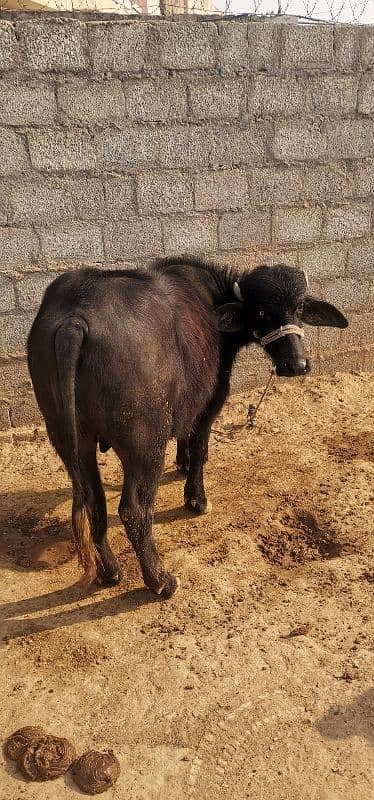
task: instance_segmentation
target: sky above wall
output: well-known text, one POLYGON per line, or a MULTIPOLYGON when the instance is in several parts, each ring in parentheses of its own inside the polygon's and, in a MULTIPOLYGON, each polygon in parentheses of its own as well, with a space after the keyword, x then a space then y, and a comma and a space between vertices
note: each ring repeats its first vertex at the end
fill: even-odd
POLYGON ((278 10, 278 6, 281 5, 282 13, 290 15, 295 15, 330 21, 349 22, 357 21, 363 24, 374 24, 374 0, 279 0, 232 0, 214 0, 214 5, 220 10, 227 10, 231 13, 239 13, 276 14, 278 10))

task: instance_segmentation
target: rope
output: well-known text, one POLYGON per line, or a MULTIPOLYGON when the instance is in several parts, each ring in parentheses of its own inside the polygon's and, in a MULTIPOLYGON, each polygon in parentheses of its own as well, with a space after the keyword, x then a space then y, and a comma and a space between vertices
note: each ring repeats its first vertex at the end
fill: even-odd
POLYGON ((265 398, 270 386, 276 371, 274 367, 270 370, 270 375, 266 386, 264 390, 258 403, 249 405, 247 416, 247 421, 242 427, 254 428, 256 425, 256 416, 259 408, 265 398))
MULTIPOLYGON (((266 396, 274 376, 276 373, 275 367, 272 367, 269 378, 265 388, 257 404, 250 404, 248 408, 247 417, 246 421, 241 425, 232 426, 232 434, 243 430, 244 428, 251 429, 256 426, 256 416, 259 408, 266 396)), ((222 441, 228 441, 233 436, 227 436, 220 430, 212 428, 212 432, 219 435, 222 441)))

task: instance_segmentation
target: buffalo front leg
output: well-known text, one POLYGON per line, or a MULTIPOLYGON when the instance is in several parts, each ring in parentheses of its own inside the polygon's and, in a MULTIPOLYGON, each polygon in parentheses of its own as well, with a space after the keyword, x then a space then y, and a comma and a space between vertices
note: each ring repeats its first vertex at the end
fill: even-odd
POLYGON ((212 421, 205 421, 200 423, 190 437, 189 449, 190 453, 190 466, 184 492, 185 506, 194 510, 198 513, 210 513, 212 507, 206 496, 204 486, 203 472, 204 464, 207 459, 208 445, 212 421))
POLYGON ((194 427, 189 439, 189 447, 190 463, 189 470, 184 492, 185 505, 190 508, 201 514, 210 513, 212 508, 211 503, 207 500, 204 487, 203 472, 204 464, 208 458, 208 448, 211 429, 214 420, 217 416, 222 408, 229 391, 229 381, 227 372, 226 378, 215 395, 212 398, 200 419, 195 421, 194 427))
MULTIPOLYGON (((189 436, 181 439, 177 439, 177 445, 176 462, 177 470, 183 474, 187 475, 189 471, 190 463, 190 455, 189 440, 189 436)), ((204 455, 204 464, 208 459, 208 445, 204 455)))
POLYGON ((179 588, 179 579, 166 570, 158 552, 152 533, 153 512, 159 474, 153 475, 145 468, 143 474, 136 474, 127 467, 119 509, 119 514, 124 525, 129 539, 133 546, 141 567, 145 585, 155 593, 164 597, 169 597, 179 588))

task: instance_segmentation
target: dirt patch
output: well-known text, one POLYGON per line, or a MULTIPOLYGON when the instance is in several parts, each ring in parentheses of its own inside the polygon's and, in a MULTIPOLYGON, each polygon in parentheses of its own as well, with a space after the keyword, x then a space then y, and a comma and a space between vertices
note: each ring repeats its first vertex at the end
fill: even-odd
POLYGON ((53 569, 68 562, 73 558, 75 550, 72 540, 70 522, 56 518, 52 518, 48 521, 40 521, 34 512, 30 514, 16 516, 8 516, 0 520, 0 561, 13 564, 27 570, 37 571, 47 569, 53 569))
MULTIPOLYGON (((0 684, 2 688, 0 727, 5 737, 19 727, 36 724, 73 742, 79 755, 86 749, 113 750, 122 765, 118 783, 107 794, 108 800, 162 800, 170 796, 183 800, 264 800, 372 800, 374 777, 372 772, 374 647, 373 598, 373 508, 374 504, 373 421, 373 375, 339 375, 273 383, 253 430, 244 427, 248 405, 261 397, 258 389, 231 398, 214 427, 206 471, 206 489, 214 508, 210 516, 197 517, 183 507, 183 480, 174 468, 175 444, 169 446, 155 511, 154 535, 165 563, 181 578, 181 589, 169 602, 158 600, 144 588, 139 567, 117 512, 122 480, 121 467, 112 451, 98 456, 107 498, 110 542, 125 572, 121 586, 84 592, 76 583, 80 575, 70 530, 71 490, 65 472, 51 446, 40 441, 17 448, 5 446, 0 454, 0 550, 2 570, 0 618, 0 684)), ((80 794, 69 777, 45 784, 24 783, 11 763, 0 762, 1 797, 11 800, 74 800, 80 794)))
POLYGON ((66 675, 72 672, 82 672, 86 673, 93 670, 109 658, 106 647, 101 642, 91 638, 83 640, 79 637, 72 636, 63 631, 56 632, 52 631, 18 638, 11 643, 14 650, 15 660, 26 656, 29 661, 33 661, 37 670, 42 670, 48 673, 57 671, 66 675))
POLYGON ((271 525, 268 533, 259 535, 259 548, 264 557, 271 563, 280 565, 287 568, 319 559, 329 559, 336 558, 342 554, 344 548, 347 552, 347 544, 339 543, 337 531, 331 529, 328 525, 319 523, 314 515, 310 512, 301 512, 287 513, 283 514, 278 524, 271 525))
POLYGON ((374 461, 374 436, 371 430, 367 430, 355 435, 346 433, 340 441, 338 437, 333 439, 326 438, 325 441, 328 446, 329 452, 334 456, 337 461, 341 461, 353 459, 359 459, 365 461, 374 461))

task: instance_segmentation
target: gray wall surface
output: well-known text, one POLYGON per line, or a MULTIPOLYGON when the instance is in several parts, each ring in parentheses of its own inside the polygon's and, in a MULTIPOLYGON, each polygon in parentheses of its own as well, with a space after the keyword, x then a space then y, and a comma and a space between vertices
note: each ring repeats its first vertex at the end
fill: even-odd
MULTIPOLYGON (((281 23, 228 18, 129 19, 117 21, 94 15, 43 15, 3 12, 0 16, 0 425, 4 439, 20 426, 35 426, 39 421, 25 363, 25 339, 46 285, 60 272, 86 265, 100 266, 141 265, 163 254, 198 253, 227 265, 250 268, 259 263, 287 262, 307 269, 312 291, 340 305, 351 321, 347 331, 310 330, 308 339, 317 372, 373 367, 374 245, 372 213, 374 182, 374 26, 281 23)), ((255 385, 267 378, 267 367, 255 348, 240 360, 234 385, 255 385)))

